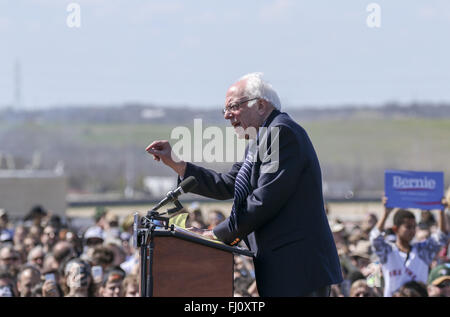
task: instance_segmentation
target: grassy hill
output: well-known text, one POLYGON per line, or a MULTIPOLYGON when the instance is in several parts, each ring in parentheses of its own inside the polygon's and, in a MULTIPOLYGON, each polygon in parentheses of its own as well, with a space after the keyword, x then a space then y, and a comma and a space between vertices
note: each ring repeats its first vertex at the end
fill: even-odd
MULTIPOLYGON (((357 113, 347 118, 314 120, 302 122, 301 118, 296 119, 307 131, 315 147, 323 170, 324 180, 331 182, 348 182, 358 189, 380 189, 383 185, 383 170, 388 169, 425 170, 444 171, 446 175, 446 184, 449 184, 450 163, 450 119, 410 118, 382 118, 375 116, 357 115, 357 113)), ((42 123, 36 122, 0 123, 0 152, 12 153, 23 161, 30 160, 33 152, 41 151, 44 165, 52 166, 59 160, 64 160, 69 177, 69 183, 76 187, 84 187, 83 182, 113 182, 107 186, 93 187, 104 190, 119 189, 124 185, 125 170, 131 161, 135 181, 139 182, 146 175, 172 175, 170 170, 153 161, 144 151, 146 146, 152 141, 158 139, 169 139, 174 125, 153 123, 72 123, 42 123), (71 177, 79 180, 70 182, 71 177)), ((225 170, 230 164, 205 164, 205 165, 225 170)), ((205 119, 203 129, 209 125, 205 119)), ((225 129, 225 124, 220 128, 225 129)))

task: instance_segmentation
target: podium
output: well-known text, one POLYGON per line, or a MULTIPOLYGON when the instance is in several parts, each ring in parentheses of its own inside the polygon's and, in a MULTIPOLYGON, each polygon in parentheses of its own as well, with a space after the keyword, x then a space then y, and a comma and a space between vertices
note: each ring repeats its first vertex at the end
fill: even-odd
POLYGON ((153 232, 153 251, 146 272, 152 278, 145 279, 153 285, 146 285, 152 289, 150 296, 161 297, 233 297, 234 289, 234 254, 249 256, 254 256, 251 251, 237 247, 233 247, 175 230, 160 229, 153 232))

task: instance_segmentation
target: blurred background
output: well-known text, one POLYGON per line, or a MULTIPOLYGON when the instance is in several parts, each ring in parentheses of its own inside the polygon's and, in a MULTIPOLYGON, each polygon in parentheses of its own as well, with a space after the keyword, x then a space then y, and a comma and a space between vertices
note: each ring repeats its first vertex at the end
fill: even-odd
MULTIPOLYGON (((279 94, 283 107, 310 135, 321 163, 325 198, 342 217, 358 217, 369 211, 380 211, 385 169, 443 171, 448 176, 450 151, 450 44, 446 36, 450 27, 450 3, 446 1, 379 1, 379 28, 367 22, 373 12, 367 9, 370 1, 353 0, 344 2, 277 0, 180 1, 98 0, 61 1, 51 0, 0 0, 0 194, 0 207, 8 209, 11 217, 24 215, 36 203, 58 214, 73 216, 92 216, 94 207, 107 206, 118 213, 127 213, 132 209, 143 212, 177 184, 174 172, 154 160, 144 150, 155 139, 170 139, 171 130, 178 126, 192 127, 194 118, 203 118, 203 128, 214 126, 224 128, 228 125, 221 114, 226 90, 239 77, 250 72, 263 72, 279 94), (73 25, 77 13, 79 27, 73 25)), ((193 195, 184 197, 187 202, 198 201, 206 208, 217 208, 217 203, 193 195)), ((232 163, 200 163, 225 172, 232 163)), ((224 202, 223 211, 227 213, 232 202, 224 202)))

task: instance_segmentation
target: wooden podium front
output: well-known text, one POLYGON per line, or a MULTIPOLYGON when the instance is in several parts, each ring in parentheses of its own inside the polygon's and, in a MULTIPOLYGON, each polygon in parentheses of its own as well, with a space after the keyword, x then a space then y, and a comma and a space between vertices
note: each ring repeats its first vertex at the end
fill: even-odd
POLYGON ((152 268, 153 282, 153 296, 160 297, 232 297, 234 292, 234 280, 233 276, 234 262, 234 258, 233 254, 240 254, 248 256, 253 256, 250 251, 217 243, 185 234, 181 232, 163 230, 154 232, 154 248, 152 268))

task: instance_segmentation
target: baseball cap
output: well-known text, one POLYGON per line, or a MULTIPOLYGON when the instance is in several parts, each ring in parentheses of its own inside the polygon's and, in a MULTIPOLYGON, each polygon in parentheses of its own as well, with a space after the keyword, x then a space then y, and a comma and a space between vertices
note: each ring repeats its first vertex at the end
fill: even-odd
POLYGON ((120 240, 125 241, 129 241, 132 235, 130 233, 126 232, 122 232, 121 234, 120 232, 120 240))
POLYGON ((3 286, 1 286, 0 289, 0 297, 13 297, 13 293, 11 287, 7 285, 3 286))
POLYGON ((98 226, 92 226, 87 229, 84 235, 85 240, 91 239, 92 238, 96 238, 104 240, 104 233, 102 229, 98 226))
POLYGON ((447 280, 450 280, 450 263, 446 263, 437 266, 431 270, 429 275, 428 284, 437 285, 447 280))
POLYGON ((370 261, 371 257, 370 256, 372 252, 371 249, 371 245, 370 241, 360 240, 356 245, 356 246, 352 253, 351 251, 351 256, 357 256, 363 258, 369 259, 370 261))
POLYGON ((343 224, 339 223, 332 223, 331 226, 331 230, 333 233, 337 233, 342 231, 346 228, 345 227, 343 224))
POLYGON ((0 241, 1 243, 6 242, 13 241, 13 235, 7 230, 2 230, 0 236, 0 241))

